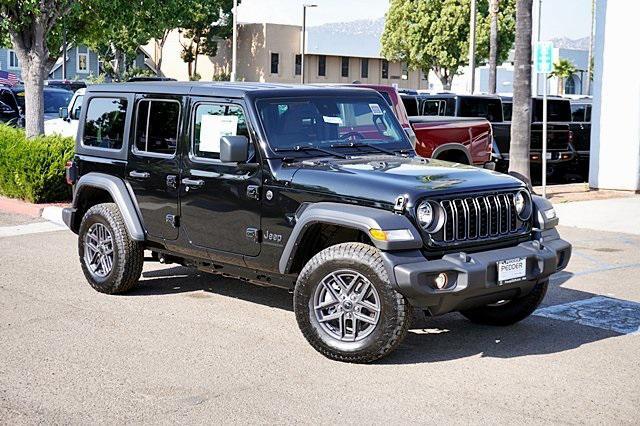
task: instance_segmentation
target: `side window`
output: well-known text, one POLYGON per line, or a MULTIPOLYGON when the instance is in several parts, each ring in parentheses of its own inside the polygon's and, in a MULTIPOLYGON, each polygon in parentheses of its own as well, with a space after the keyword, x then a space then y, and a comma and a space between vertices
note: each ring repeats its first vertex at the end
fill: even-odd
POLYGON ((138 103, 137 109, 136 122, 135 151, 139 153, 148 153, 170 155, 174 155, 176 151, 178 137, 180 110, 180 104, 175 101, 149 100, 143 100, 138 103))
POLYGON ((82 105, 84 96, 80 95, 76 97, 76 98, 69 114, 70 119, 77 120, 79 119, 82 105))
POLYGON ((207 103, 197 105, 195 111, 194 124, 193 122, 192 152, 197 158, 214 159, 218 159, 220 151, 220 138, 223 136, 234 136, 236 135, 249 137, 248 129, 244 112, 240 106, 231 104, 211 104, 207 103))
POLYGON ((435 116, 441 115, 445 112, 440 110, 444 110, 444 108, 441 108, 442 101, 436 100, 425 100, 423 106, 422 115, 435 116))
POLYGON ((119 150, 123 144, 126 118, 127 102, 125 99, 115 98, 92 98, 89 102, 83 135, 83 145, 91 147, 119 150))
POLYGON ((585 122, 591 122, 591 120, 592 104, 591 106, 590 104, 586 106, 585 118, 585 122))

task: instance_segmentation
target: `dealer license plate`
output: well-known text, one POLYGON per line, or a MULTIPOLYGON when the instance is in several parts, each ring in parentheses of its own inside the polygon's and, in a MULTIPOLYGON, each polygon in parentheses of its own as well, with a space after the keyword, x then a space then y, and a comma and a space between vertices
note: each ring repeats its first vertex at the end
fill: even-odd
POLYGON ((547 152, 545 156, 547 160, 551 160, 552 158, 552 153, 548 152, 547 152))
POLYGON ((514 259, 510 259, 497 262, 498 280, 499 285, 510 283, 522 280, 526 278, 526 258, 516 258, 514 259))

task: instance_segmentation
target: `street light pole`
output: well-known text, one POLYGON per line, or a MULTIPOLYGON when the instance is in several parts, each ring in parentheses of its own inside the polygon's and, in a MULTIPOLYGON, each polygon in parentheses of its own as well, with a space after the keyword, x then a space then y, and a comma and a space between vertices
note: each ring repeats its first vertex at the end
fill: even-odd
MULTIPOLYGON (((542 0, 538 0, 537 21, 537 28, 536 41, 539 43, 541 40, 541 22, 542 0)), ((538 73, 534 73, 534 77, 532 83, 532 95, 537 97, 538 93, 538 80, 539 76, 538 73)), ((546 86, 546 80, 545 82, 545 88, 546 86)))
POLYGON ((476 38, 476 0, 471 0, 470 27, 470 40, 469 53, 470 75, 470 94, 473 94, 475 89, 475 60, 476 38))
POLYGON ((230 78, 231 83, 236 81, 237 65, 237 0, 233 0, 233 21, 232 26, 233 24, 232 46, 232 68, 230 78))
POLYGON ((313 8, 318 6, 315 4, 303 4, 303 12, 302 31, 302 35, 301 58, 301 83, 304 84, 305 82, 305 62, 306 28, 306 8, 313 8))

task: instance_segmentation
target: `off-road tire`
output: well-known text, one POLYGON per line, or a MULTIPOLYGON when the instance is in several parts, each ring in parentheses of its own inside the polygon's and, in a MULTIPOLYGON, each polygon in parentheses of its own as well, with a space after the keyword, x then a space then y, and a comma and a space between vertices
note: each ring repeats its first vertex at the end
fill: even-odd
POLYGON ((143 246, 140 242, 132 240, 128 233, 121 214, 115 203, 103 203, 91 207, 83 216, 78 235, 78 252, 83 272, 90 285, 99 292, 109 294, 123 293, 134 288, 140 277, 144 261, 144 251, 143 246), (101 223, 107 227, 113 237, 114 257, 111 272, 103 278, 95 276, 89 270, 84 259, 84 236, 91 226, 96 223, 101 223))
POLYGON ((493 306, 489 305, 462 311, 460 313, 472 322, 478 324, 497 326, 508 326, 516 323, 530 316, 540 305, 546 294, 548 286, 548 279, 536 284, 534 288, 526 295, 499 305, 493 306))
POLYGON ((407 300, 394 289, 390 281, 380 253, 375 247, 360 243, 344 243, 332 246, 318 253, 305 265, 298 278, 294 291, 294 310, 300 330, 311 346, 323 355, 331 359, 345 362, 366 363, 380 359, 394 350, 404 339, 410 324, 413 311, 407 300), (333 337, 321 328, 313 310, 313 296, 316 288, 327 274, 345 268, 358 272, 370 281, 379 295, 381 307, 379 320, 373 331, 362 340, 351 342, 341 341, 333 337))

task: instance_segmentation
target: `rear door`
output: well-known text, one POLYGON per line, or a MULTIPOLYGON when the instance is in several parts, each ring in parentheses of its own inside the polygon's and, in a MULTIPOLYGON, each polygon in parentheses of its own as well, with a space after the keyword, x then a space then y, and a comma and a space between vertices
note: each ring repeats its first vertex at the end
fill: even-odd
POLYGON ((126 177, 135 195, 145 228, 150 236, 174 241, 178 236, 178 210, 179 170, 180 156, 178 148, 182 128, 184 100, 182 96, 151 96, 137 95, 134 111, 131 142, 126 177))

